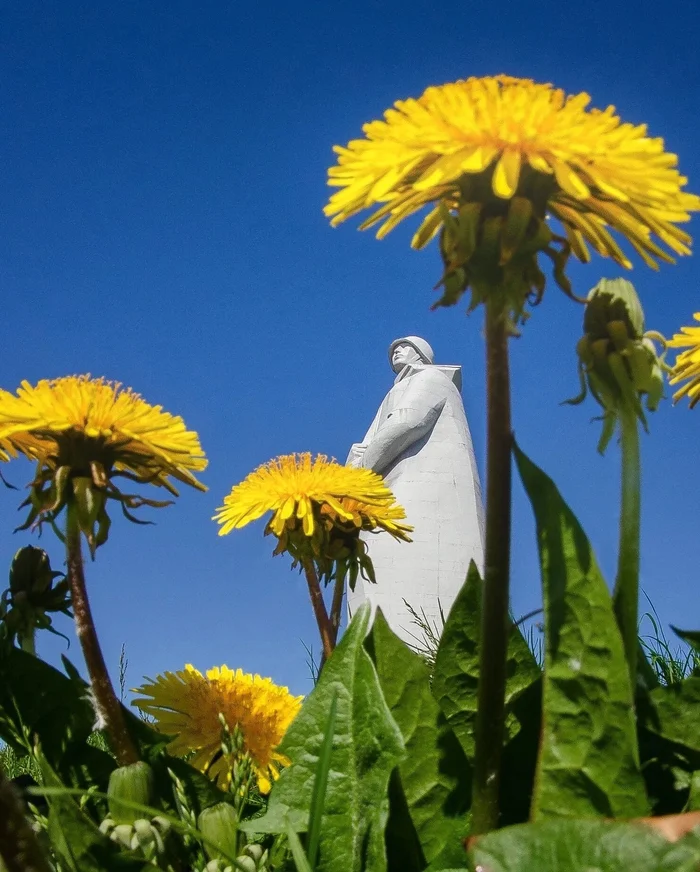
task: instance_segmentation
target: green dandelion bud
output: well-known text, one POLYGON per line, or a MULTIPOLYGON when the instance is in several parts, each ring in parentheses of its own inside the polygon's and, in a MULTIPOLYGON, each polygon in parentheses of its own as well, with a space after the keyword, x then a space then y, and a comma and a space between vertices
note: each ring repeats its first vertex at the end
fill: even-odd
POLYGON ((143 812, 132 808, 119 801, 124 800, 142 805, 151 805, 154 791, 154 776, 151 767, 143 761, 114 769, 110 776, 108 788, 108 805, 111 818, 118 825, 133 825, 138 820, 143 819, 143 812))
POLYGON ((232 805, 228 803, 222 802, 201 811, 197 825, 202 834, 216 846, 217 850, 209 844, 205 844, 205 851, 212 860, 223 860, 227 857, 235 857, 238 849, 237 844, 238 817, 232 805))
POLYGON ((665 365, 654 344, 654 339, 662 340, 658 333, 645 332, 643 309, 633 285, 625 279, 603 279, 589 292, 584 315, 584 335, 577 345, 581 391, 578 396, 565 402, 573 404, 581 403, 589 391, 602 408, 603 429, 598 446, 599 453, 603 453, 616 430, 621 417, 625 412, 634 414, 647 431, 648 427, 643 400, 647 411, 655 411, 663 395, 665 365))

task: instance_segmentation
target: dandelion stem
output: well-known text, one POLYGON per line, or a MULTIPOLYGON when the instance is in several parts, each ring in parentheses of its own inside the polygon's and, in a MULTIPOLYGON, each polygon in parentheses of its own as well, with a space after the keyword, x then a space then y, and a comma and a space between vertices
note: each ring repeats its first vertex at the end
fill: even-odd
POLYGON ((51 872, 51 868, 42 851, 35 834, 25 814, 22 802, 14 786, 0 767, 0 867, 8 872, 51 872))
POLYGON ((323 649, 323 662, 329 658, 335 646, 333 628, 325 605, 316 570, 311 561, 304 561, 303 566, 309 590, 312 606, 319 630, 323 649))
POLYGON ((620 533, 617 574, 614 591, 614 607, 623 641, 633 694, 636 686, 636 670, 638 647, 638 610, 640 553, 639 549, 641 512, 640 507, 641 470, 638 425, 635 410, 623 405, 620 416, 621 427, 621 498, 620 533))
POLYGON ((139 760, 138 751, 128 731, 123 714, 108 673, 96 631, 87 594, 81 547, 80 532, 75 515, 75 506, 69 505, 67 509, 67 519, 66 540, 68 575, 71 591, 75 626, 77 635, 81 644, 90 680, 91 689, 98 716, 102 718, 115 755, 120 766, 131 764, 139 760))
POLYGON ((480 658, 477 713, 475 727, 475 760, 472 811, 472 833, 481 834, 498 826, 500 770, 504 729, 507 646, 509 627, 509 577, 511 510, 511 460, 512 438, 511 428, 508 341, 509 335, 505 311, 493 297, 486 304, 487 432, 487 466, 485 564, 480 642, 480 658))
POLYGON ((337 577, 335 581, 331 606, 330 619, 332 630, 332 636, 333 646, 336 645, 338 636, 341 618, 343 598, 344 598, 345 581, 345 577, 337 577))

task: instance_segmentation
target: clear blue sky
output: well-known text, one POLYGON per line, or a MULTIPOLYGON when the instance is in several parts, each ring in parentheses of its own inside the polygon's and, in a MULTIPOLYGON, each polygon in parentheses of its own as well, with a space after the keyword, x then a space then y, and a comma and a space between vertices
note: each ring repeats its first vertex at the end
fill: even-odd
MULTIPOLYGON (((332 231, 322 214, 332 144, 345 142, 398 98, 419 95, 428 84, 500 72, 556 83, 570 92, 588 91, 599 108, 614 103, 629 122, 645 122, 679 157, 692 191, 700 193, 697 38, 700 8, 693 0, 669 0, 651 14, 640 5, 621 2, 491 4, 342 0, 300 3, 160 2, 11 2, 3 7, 0 60, 2 151, 0 259, 3 333, 0 385, 13 390, 21 381, 85 372, 122 381, 184 419, 199 434, 210 461, 207 494, 184 493, 176 506, 152 514, 158 526, 138 528, 119 521, 88 572, 89 588, 107 660, 115 674, 122 642, 129 657, 128 682, 191 662, 203 669, 223 663, 263 673, 301 693, 310 690, 302 639, 319 649, 305 585, 262 535, 262 522, 220 539, 210 517, 229 488, 260 463, 278 454, 309 449, 344 459, 349 444, 362 436, 391 380, 385 348, 398 335, 417 332, 433 344, 439 361, 464 366, 465 400, 480 468, 484 461, 484 378, 480 312, 466 319, 462 308, 429 312, 440 264, 435 247, 418 254, 409 250, 410 227, 401 227, 382 243, 348 225, 332 231)), ((588 423, 596 408, 559 406, 578 389, 574 352, 582 312, 552 285, 513 349, 514 424, 521 447, 553 476, 583 522, 609 580, 617 558, 618 454, 614 444, 602 460, 595 451, 600 425, 588 423)), ((700 415, 664 402, 643 442, 644 496, 642 583, 665 622, 700 627, 695 553, 700 515, 694 482, 700 415)), ((699 308, 700 261, 696 256, 654 273, 639 263, 630 275, 643 299, 648 325, 670 335, 699 308)), ((522 615, 540 604, 533 522, 519 485, 515 495, 513 611, 522 615)), ((13 533, 17 494, 0 488, 0 565, 7 565, 15 549, 36 538, 13 533)), ((598 258, 570 271, 579 294, 620 269, 598 258)), ((55 661, 66 643, 42 635, 38 651, 55 661)), ((19 464, 2 471, 23 486, 28 470, 19 464)), ((60 566, 62 549, 46 533, 42 541, 60 566)), ((67 655, 80 661, 76 640, 67 655)), ((67 619, 56 626, 73 636, 67 619)))

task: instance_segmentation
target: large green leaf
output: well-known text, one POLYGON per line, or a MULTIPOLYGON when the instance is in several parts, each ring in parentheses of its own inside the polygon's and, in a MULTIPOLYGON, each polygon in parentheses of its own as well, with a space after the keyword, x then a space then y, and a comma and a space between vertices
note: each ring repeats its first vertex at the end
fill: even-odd
POLYGON ((486 872, 584 872, 689 872, 697 870, 700 859, 700 850, 696 837, 686 838, 675 844, 671 844, 650 828, 640 825, 584 820, 560 820, 509 827, 481 837, 470 851, 473 868, 486 872))
POLYGON ((648 806, 639 765, 631 687, 622 642, 613 611, 612 600, 589 543, 577 519, 563 501, 554 483, 516 447, 516 462, 535 514, 541 568, 545 614, 545 661, 542 735, 532 812, 533 818, 588 816, 631 817, 646 814, 648 806))
MULTIPOLYGON (((479 668, 479 649, 482 591, 482 583, 476 565, 472 561, 466 580, 451 609, 443 630, 436 658, 432 689, 436 699, 470 760, 474 758, 474 724, 476 715, 479 668)), ((540 670, 519 629, 515 625, 509 638, 506 697, 507 714, 506 723, 506 740, 513 738, 520 729, 520 721, 513 711, 513 706, 518 697, 541 677, 540 670)))
POLYGON ((325 665, 317 684, 289 729, 279 750, 293 762, 281 774, 272 791, 266 816, 241 824, 249 833, 286 832, 288 823, 298 832, 307 830, 314 783, 332 699, 337 698, 335 725, 320 840, 320 859, 316 869, 321 872, 384 872, 386 865, 384 834, 389 812, 388 787, 391 771, 405 756, 403 739, 384 699, 375 669, 363 645, 369 622, 369 606, 363 606, 356 614, 335 652, 325 665))
POLYGON ((444 852, 446 846, 453 844, 457 856, 463 853, 459 838, 466 834, 467 822, 465 816, 470 804, 471 769, 464 752, 431 693, 429 670, 422 657, 407 647, 391 630, 382 614, 378 611, 368 640, 386 702, 403 735, 407 753, 398 768, 397 784, 393 785, 391 823, 397 819, 393 809, 405 802, 408 819, 405 832, 398 827, 390 829, 393 837, 388 843, 391 868, 409 869, 408 860, 405 856, 400 863, 392 862, 392 845, 405 851, 415 837, 422 855, 417 861, 417 868, 422 868, 444 852), (415 835, 408 830, 411 824, 415 835))

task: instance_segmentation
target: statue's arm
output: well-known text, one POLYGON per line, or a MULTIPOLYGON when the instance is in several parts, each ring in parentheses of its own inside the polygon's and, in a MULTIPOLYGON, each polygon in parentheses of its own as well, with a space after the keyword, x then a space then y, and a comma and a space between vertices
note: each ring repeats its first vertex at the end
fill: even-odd
POLYGON ((433 428, 446 402, 446 395, 438 375, 426 371, 412 377, 411 389, 406 392, 403 401, 377 430, 374 436, 363 451, 360 465, 382 474, 393 461, 409 447, 429 433, 433 428))

